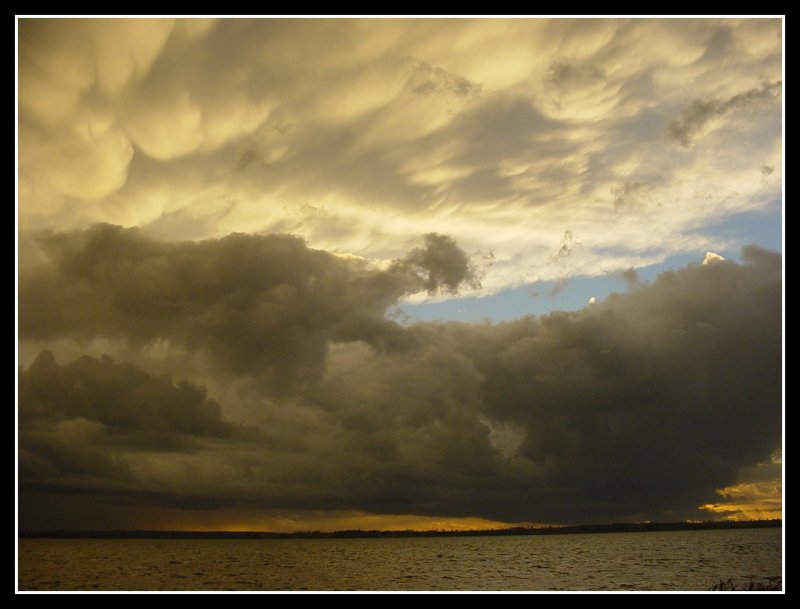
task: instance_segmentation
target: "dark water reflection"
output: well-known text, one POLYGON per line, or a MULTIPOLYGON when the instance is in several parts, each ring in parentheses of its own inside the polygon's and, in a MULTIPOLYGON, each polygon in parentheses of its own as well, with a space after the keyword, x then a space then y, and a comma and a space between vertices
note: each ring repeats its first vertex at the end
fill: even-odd
POLYGON ((781 529, 759 529, 537 536, 432 538, 241 540, 115 540, 23 539, 19 541, 19 586, 21 590, 705 590, 722 579, 775 576, 781 574, 781 529))

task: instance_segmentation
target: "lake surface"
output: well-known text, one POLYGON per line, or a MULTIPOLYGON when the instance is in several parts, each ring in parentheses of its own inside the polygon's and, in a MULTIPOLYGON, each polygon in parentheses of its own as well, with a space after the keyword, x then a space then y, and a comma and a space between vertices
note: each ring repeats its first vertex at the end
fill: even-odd
POLYGON ((532 536, 438 538, 189 540, 145 539, 19 539, 19 590, 688 590, 706 590, 719 580, 781 575, 781 528, 532 536))

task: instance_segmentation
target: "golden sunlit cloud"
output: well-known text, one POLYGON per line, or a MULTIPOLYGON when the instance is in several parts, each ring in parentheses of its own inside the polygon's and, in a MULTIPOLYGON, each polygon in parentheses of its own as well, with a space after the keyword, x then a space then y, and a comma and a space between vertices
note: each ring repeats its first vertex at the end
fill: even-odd
POLYGON ((704 229, 733 214, 763 210, 781 194, 781 20, 471 19, 316 20, 24 19, 20 20, 20 222, 25 231, 106 222, 143 225, 161 235, 168 225, 191 240, 235 232, 293 232, 314 246, 377 260, 396 258, 418 236, 434 229, 452 234, 471 255, 494 253, 495 261, 481 294, 539 279, 552 280, 650 264, 686 250, 731 247, 730 239, 704 229), (550 257, 566 229, 584 244, 567 260, 550 257), (302 210, 325 205, 326 218, 308 218, 302 210), (728 41, 722 56, 711 53, 720 39, 728 41))
POLYGON ((713 252, 707 252, 704 257, 702 264, 705 265, 711 264, 725 260, 725 258, 713 252))
POLYGON ((782 519, 782 482, 780 477, 770 481, 760 482, 741 483, 723 488, 716 492, 726 500, 716 503, 704 504, 699 508, 727 520, 782 519))

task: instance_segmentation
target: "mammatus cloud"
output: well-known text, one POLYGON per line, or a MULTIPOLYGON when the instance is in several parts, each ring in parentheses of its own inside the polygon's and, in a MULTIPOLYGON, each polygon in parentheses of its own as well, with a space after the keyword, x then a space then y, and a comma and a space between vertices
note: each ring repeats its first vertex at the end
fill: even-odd
POLYGON ((419 235, 437 231, 453 235, 466 251, 495 252, 493 271, 482 280, 485 293, 525 283, 535 276, 546 282, 661 262, 669 255, 714 248, 737 249, 745 242, 711 237, 720 218, 767 208, 781 193, 781 19, 338 19, 130 19, 21 19, 19 24, 20 220, 22 242, 41 229, 84 228, 99 221, 146 228, 152 234, 179 239, 219 238, 232 232, 297 234, 313 248, 357 255, 375 261, 398 259, 415 246, 419 235), (568 229, 584 244, 567 258, 555 256, 568 229))
POLYGON ((699 506, 718 502, 716 491, 745 481, 740 476, 770 457, 781 441, 781 256, 751 246, 742 252, 742 265, 728 260, 666 272, 655 281, 572 313, 560 312, 498 324, 424 323, 401 327, 384 314, 405 293, 436 288, 449 290, 472 278, 465 253, 445 235, 428 235, 423 245, 381 271, 359 260, 312 249, 296 237, 237 235, 197 242, 159 241, 129 229, 102 225, 83 231, 45 234, 41 242, 49 260, 20 276, 20 338, 23 350, 49 344, 54 354, 40 354, 20 375, 21 525, 25 528, 47 527, 46 506, 59 506, 63 526, 92 527, 78 509, 90 496, 110 527, 131 523, 130 506, 138 506, 137 523, 162 508, 249 513, 300 510, 479 517, 503 521, 570 522, 697 517, 699 506), (172 350, 184 358, 186 385, 161 376, 160 370, 172 350), (83 348, 93 355, 72 361, 57 354, 83 348), (137 365, 96 358, 98 347, 118 360, 123 353, 137 365))
POLYGON ((407 86, 415 93, 422 95, 450 95, 463 98, 473 98, 479 96, 482 88, 479 84, 472 82, 465 78, 449 72, 441 67, 433 66, 426 62, 409 58, 406 62, 406 69, 408 73, 407 86))

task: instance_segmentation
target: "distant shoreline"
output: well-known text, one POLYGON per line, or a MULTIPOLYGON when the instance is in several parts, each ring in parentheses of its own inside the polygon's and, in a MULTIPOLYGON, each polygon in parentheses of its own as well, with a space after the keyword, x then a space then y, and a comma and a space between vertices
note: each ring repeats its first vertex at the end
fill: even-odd
POLYGON ((275 532, 255 531, 228 532, 224 531, 185 531, 129 530, 19 532, 18 538, 79 539, 310 539, 379 538, 511 536, 520 535, 553 535, 675 531, 716 530, 782 527, 782 519, 770 520, 738 521, 618 523, 609 524, 538 527, 514 527, 499 529, 475 530, 442 530, 422 531, 406 530, 398 531, 364 530, 275 532))

